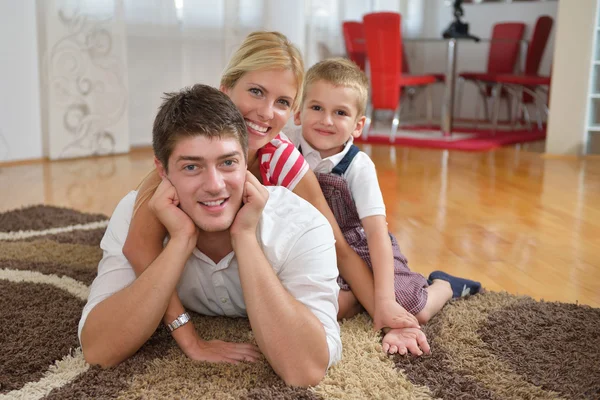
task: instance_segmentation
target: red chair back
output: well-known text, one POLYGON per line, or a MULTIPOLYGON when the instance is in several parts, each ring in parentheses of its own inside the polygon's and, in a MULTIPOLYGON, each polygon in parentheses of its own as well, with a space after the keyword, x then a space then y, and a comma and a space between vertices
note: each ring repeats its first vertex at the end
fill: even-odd
POLYGON ((494 25, 492 35, 487 67, 487 73, 494 74, 513 74, 519 54, 520 44, 524 34, 525 28, 525 23, 499 23, 494 25))
POLYGON ((402 61, 401 65, 402 65, 401 73, 404 74, 410 74, 410 68, 408 62, 408 57, 406 56, 406 52, 402 42, 402 61))
POLYGON ((540 16, 537 21, 530 41, 526 59, 525 72, 526 75, 537 75, 538 73, 541 62, 553 25, 553 19, 548 16, 540 16))
POLYGON ((348 58, 359 66, 359 67, 363 72, 365 71, 366 57, 366 48, 363 24, 357 21, 346 21, 342 23, 345 46, 348 58))
POLYGON ((365 14, 363 20, 366 43, 367 56, 369 61, 372 105, 374 109, 396 109, 399 101, 400 90, 399 86, 402 62, 401 16, 397 13, 387 12, 365 14))

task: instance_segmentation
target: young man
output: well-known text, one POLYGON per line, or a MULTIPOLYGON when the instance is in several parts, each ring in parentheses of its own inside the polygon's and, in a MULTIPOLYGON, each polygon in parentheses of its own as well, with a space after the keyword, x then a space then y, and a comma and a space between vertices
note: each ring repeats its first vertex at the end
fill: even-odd
MULTIPOLYGON (((104 253, 79 325, 79 335, 84 355, 89 363, 110 366, 117 364, 135 353, 153 333, 163 318, 170 298, 175 289, 186 308, 205 315, 245 316, 249 318, 258 347, 278 375, 288 384, 298 386, 316 385, 323 377, 328 367, 341 358, 340 326, 336 322, 338 294, 336 260, 332 230, 326 219, 308 203, 283 187, 264 188, 246 169, 247 133, 243 117, 225 94, 208 86, 196 85, 191 88, 167 95, 156 117, 153 130, 153 143, 156 166, 163 180, 150 201, 150 206, 169 232, 169 239, 158 257, 138 278, 122 252, 137 193, 133 191, 124 197, 115 210, 101 244, 104 253)), ((253 345, 201 340, 191 328, 185 341, 186 355, 199 360, 236 362, 241 360, 254 361, 260 354, 253 345)), ((185 329, 190 316, 184 313, 165 323, 173 335, 185 329)))

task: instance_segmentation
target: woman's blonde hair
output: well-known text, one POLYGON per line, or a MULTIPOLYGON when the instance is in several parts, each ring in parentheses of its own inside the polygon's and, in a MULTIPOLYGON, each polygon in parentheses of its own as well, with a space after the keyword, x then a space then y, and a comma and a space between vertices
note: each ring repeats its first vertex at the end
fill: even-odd
POLYGON ((298 89, 292 105, 292 110, 296 112, 301 97, 304 77, 304 66, 301 54, 297 47, 289 41, 286 36, 278 32, 272 32, 258 31, 249 34, 238 49, 232 56, 222 75, 220 86, 228 89, 232 89, 241 77, 248 72, 264 69, 280 69, 291 70, 295 76, 298 89))

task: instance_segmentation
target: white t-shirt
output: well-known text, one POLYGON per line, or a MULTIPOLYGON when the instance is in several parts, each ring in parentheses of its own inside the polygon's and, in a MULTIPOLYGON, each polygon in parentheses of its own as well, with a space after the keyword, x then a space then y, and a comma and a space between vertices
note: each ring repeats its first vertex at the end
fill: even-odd
MULTIPOLYGON (((344 174, 342 176, 347 180, 351 194, 356 206, 360 220, 369 216, 378 215, 386 215, 384 200, 378 182, 375 165, 368 155, 361 150, 354 158, 344 174)), ((289 139, 297 146, 301 146, 302 154, 309 165, 310 169, 317 173, 331 173, 334 167, 338 165, 349 150, 353 143, 352 137, 347 143, 342 151, 337 154, 323 159, 318 151, 312 148, 306 141, 301 133, 301 129, 290 129, 287 134, 289 139)))
MULTIPOLYGON (((321 322, 325 330, 329 351, 329 366, 341 360, 342 348, 339 326, 337 320, 339 287, 336 281, 338 274, 333 232, 327 220, 312 205, 283 187, 268 187, 269 197, 258 225, 257 235, 265 255, 286 290, 295 298, 306 306, 321 322)), ((176 290, 185 308, 204 315, 217 316, 243 317, 247 316, 239 275, 237 260, 233 251, 216 264, 196 248, 185 267, 176 290)), ((115 209, 101 243, 103 257, 98 266, 98 275, 92 284, 90 293, 79 324, 79 338, 89 312, 103 300, 131 284, 137 277, 122 251, 128 232, 137 192, 132 191, 123 198, 115 209)))

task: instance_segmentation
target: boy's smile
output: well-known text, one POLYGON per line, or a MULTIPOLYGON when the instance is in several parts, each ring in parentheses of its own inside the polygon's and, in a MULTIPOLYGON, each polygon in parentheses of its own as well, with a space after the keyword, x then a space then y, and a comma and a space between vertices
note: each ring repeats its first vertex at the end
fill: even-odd
POLYGON ((335 86, 323 80, 319 80, 309 85, 306 89, 306 95, 300 111, 295 116, 295 123, 302 126, 302 134, 305 140, 324 158, 334 155, 342 151, 344 146, 351 136, 356 137, 360 136, 365 120, 364 116, 358 116, 357 95, 356 91, 352 88, 341 86, 335 86))

